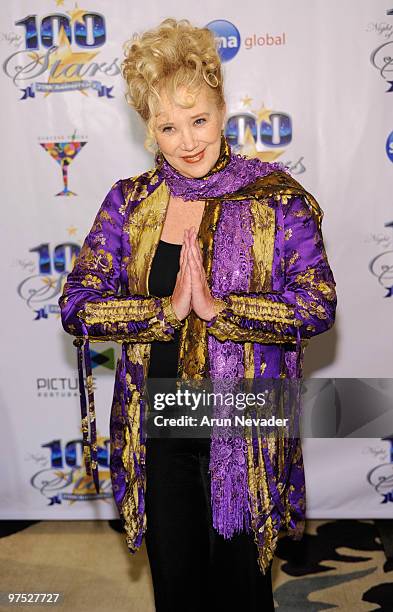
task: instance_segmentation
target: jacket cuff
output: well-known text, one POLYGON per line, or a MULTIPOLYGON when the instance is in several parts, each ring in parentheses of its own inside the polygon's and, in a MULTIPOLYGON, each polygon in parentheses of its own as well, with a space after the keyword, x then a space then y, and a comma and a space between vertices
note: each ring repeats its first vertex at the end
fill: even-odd
POLYGON ((161 298, 162 309, 165 321, 175 329, 178 329, 184 326, 184 321, 179 320, 174 311, 171 300, 171 296, 166 296, 161 298))
POLYGON ((217 319, 222 312, 228 308, 228 302, 226 297, 225 299, 219 298, 214 298, 214 306, 215 314, 213 318, 208 321, 207 320, 206 326, 209 328, 215 324, 217 320, 217 319))
POLYGON ((143 321, 151 318, 157 315, 160 309, 156 301, 153 297, 149 299, 117 299, 105 301, 86 302, 83 308, 77 314, 87 325, 116 323, 120 322, 127 323, 134 321, 143 321))
POLYGON ((295 307, 282 302, 278 302, 258 296, 239 295, 233 294, 228 296, 229 300, 229 307, 234 315, 264 322, 275 323, 279 323, 285 325, 295 325, 295 307))

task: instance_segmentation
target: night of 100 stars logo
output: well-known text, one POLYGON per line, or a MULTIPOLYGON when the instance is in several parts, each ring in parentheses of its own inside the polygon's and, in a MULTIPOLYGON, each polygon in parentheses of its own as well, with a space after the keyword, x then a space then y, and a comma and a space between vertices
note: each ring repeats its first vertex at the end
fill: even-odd
POLYGON ((72 503, 79 501, 100 500, 111 502, 113 496, 109 471, 110 439, 105 436, 97 435, 98 453, 98 461, 100 468, 100 494, 96 493, 95 486, 91 476, 87 476, 83 461, 83 442, 82 437, 69 440, 65 442, 60 438, 51 440, 41 445, 41 450, 27 453, 24 458, 35 466, 35 470, 30 479, 31 486, 35 489, 48 501, 47 505, 55 507, 65 501, 72 503))
MULTIPOLYGON (((35 99, 38 93, 46 97, 50 94, 77 91, 86 96, 92 92, 100 97, 113 98, 112 87, 100 80, 120 75, 119 58, 115 58, 110 61, 97 61, 100 51, 107 39, 105 17, 100 13, 80 8, 75 2, 75 7, 62 13, 58 12, 43 16, 30 14, 15 21, 16 30, 15 37, 23 37, 23 48, 14 52, 3 60, 3 71, 20 91, 20 100, 35 99)), ((56 0, 56 8, 64 7, 65 0, 56 0)))
POLYGON ((373 257, 369 264, 369 270, 373 276, 377 279, 378 283, 385 291, 384 297, 387 298, 393 297, 393 236, 392 232, 393 228, 393 221, 385 224, 385 227, 391 230, 387 233, 371 234, 369 240, 377 244, 380 250, 380 251, 377 255, 373 257))
POLYGON ((381 463, 367 473, 367 479, 369 483, 382 498, 381 504, 393 503, 393 437, 387 437, 382 440, 390 443, 390 451, 389 455, 390 461, 381 463))
MULTIPOLYGON (((253 108, 253 99, 246 94, 241 101, 241 108, 237 111, 229 113, 224 129, 225 135, 234 152, 252 158, 258 158, 264 162, 273 162, 283 155, 292 141, 293 134, 292 119, 289 114, 264 107, 253 108)), ((300 174, 306 171, 303 155, 299 159, 282 161, 290 170, 292 174, 300 174)))
POLYGON ((370 61, 372 65, 379 73, 382 79, 386 81, 388 88, 384 91, 387 93, 393 93, 393 9, 390 9, 385 12, 389 19, 385 21, 374 21, 367 24, 366 31, 376 33, 383 41, 372 52, 370 56, 370 61))
MULTIPOLYGON (((58 244, 53 244, 49 242, 43 242, 32 247, 29 251, 33 255, 29 258, 19 259, 14 263, 28 275, 17 285, 17 292, 20 298, 25 302, 27 307, 34 313, 34 320, 45 320, 54 314, 58 319, 60 315, 60 309, 57 302, 62 290, 68 274, 81 248, 79 244, 71 241, 66 241, 58 244)), ((77 228, 70 226, 67 230, 70 236, 75 235, 77 228)))

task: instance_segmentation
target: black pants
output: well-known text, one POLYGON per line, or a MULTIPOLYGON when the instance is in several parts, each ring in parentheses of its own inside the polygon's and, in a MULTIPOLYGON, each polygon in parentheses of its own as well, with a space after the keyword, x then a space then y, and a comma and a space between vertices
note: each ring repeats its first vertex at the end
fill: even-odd
POLYGON ((148 438, 146 452, 146 506, 147 528, 145 539, 151 570, 157 612, 204 612, 208 610, 222 611, 267 612, 274 611, 271 577, 271 568, 264 576, 257 565, 257 549, 252 533, 240 533, 227 540, 213 529, 210 500, 210 475, 208 470, 210 447, 210 439, 156 439, 148 438))

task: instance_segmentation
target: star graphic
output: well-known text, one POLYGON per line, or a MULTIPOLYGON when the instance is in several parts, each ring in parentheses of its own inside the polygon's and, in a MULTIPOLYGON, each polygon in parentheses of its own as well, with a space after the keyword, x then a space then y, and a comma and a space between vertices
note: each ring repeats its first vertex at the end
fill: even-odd
POLYGON ((56 280, 54 279, 49 276, 42 278, 42 282, 50 288, 54 288, 56 285, 56 280))
POLYGON ((252 98, 247 95, 242 99, 241 98, 242 105, 246 107, 250 107, 252 102, 252 98))
POLYGON ((56 476, 60 479, 66 480, 67 478, 66 474, 64 472, 60 471, 56 471, 54 472, 56 476))
POLYGON ((257 111, 252 111, 256 114, 258 122, 260 122, 264 121, 268 123, 270 123, 270 115, 272 111, 272 109, 265 108, 262 104, 262 107, 257 111))
POLYGON ((87 11, 84 9, 80 9, 75 2, 75 8, 67 12, 71 17, 71 25, 73 25, 78 22, 84 25, 83 17, 87 11))
MULTIPOLYGON (((78 73, 78 65, 82 65, 93 59, 99 52, 73 52, 69 41, 63 26, 61 26, 59 33, 58 47, 49 57, 48 69, 51 71, 52 67, 56 64, 54 74, 48 76, 48 83, 81 82, 81 77, 78 73), (68 70, 66 69, 75 63, 75 70, 68 70), (63 73, 66 70, 66 74, 63 73)), ((37 61, 37 54, 28 54, 35 61, 37 61)), ((86 90, 78 90, 83 94, 87 96, 86 90)), ((47 97, 52 92, 46 92, 43 97, 47 97)), ((44 55, 38 61, 42 63, 44 55)))
POLYGON ((76 234, 77 230, 78 229, 74 226, 69 226, 71 227, 67 228, 68 234, 71 236, 76 234))
POLYGON ((244 143, 242 147, 240 152, 241 154, 251 158, 257 158, 265 162, 271 162, 273 161, 283 154, 284 150, 282 149, 278 149, 259 152, 256 147, 255 141, 249 126, 246 127, 245 134, 244 143))
POLYGON ((64 0, 56 0, 56 5, 57 7, 65 5, 64 4, 64 0))

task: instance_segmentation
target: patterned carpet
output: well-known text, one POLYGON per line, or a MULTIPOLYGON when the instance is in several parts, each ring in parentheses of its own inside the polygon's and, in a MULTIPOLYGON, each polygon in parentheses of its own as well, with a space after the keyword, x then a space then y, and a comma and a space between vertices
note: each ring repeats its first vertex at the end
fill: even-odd
MULTIPOLYGON (((55 591, 64 593, 63 611, 78 611, 154 612, 151 579, 145 547, 136 555, 132 556, 127 551, 123 533, 119 532, 120 521, 0 521, 0 591, 35 592, 55 591)), ((273 583, 276 608, 283 612, 316 612, 332 609, 345 612, 378 611, 393 612, 393 561, 392 548, 393 534, 392 521, 331 520, 327 521, 308 521, 302 542, 295 542, 285 537, 280 538, 273 568, 273 583)), ((11 609, 0 605, 0 610, 11 609)))
POLYGON ((387 560, 378 529, 373 521, 345 520, 335 521, 308 521, 303 539, 295 543, 288 538, 280 538, 276 559, 278 563, 275 584, 275 598, 279 609, 285 612, 299 611, 304 612, 315 612, 330 609, 354 611, 372 611, 376 610, 393 611, 393 559, 387 560))

